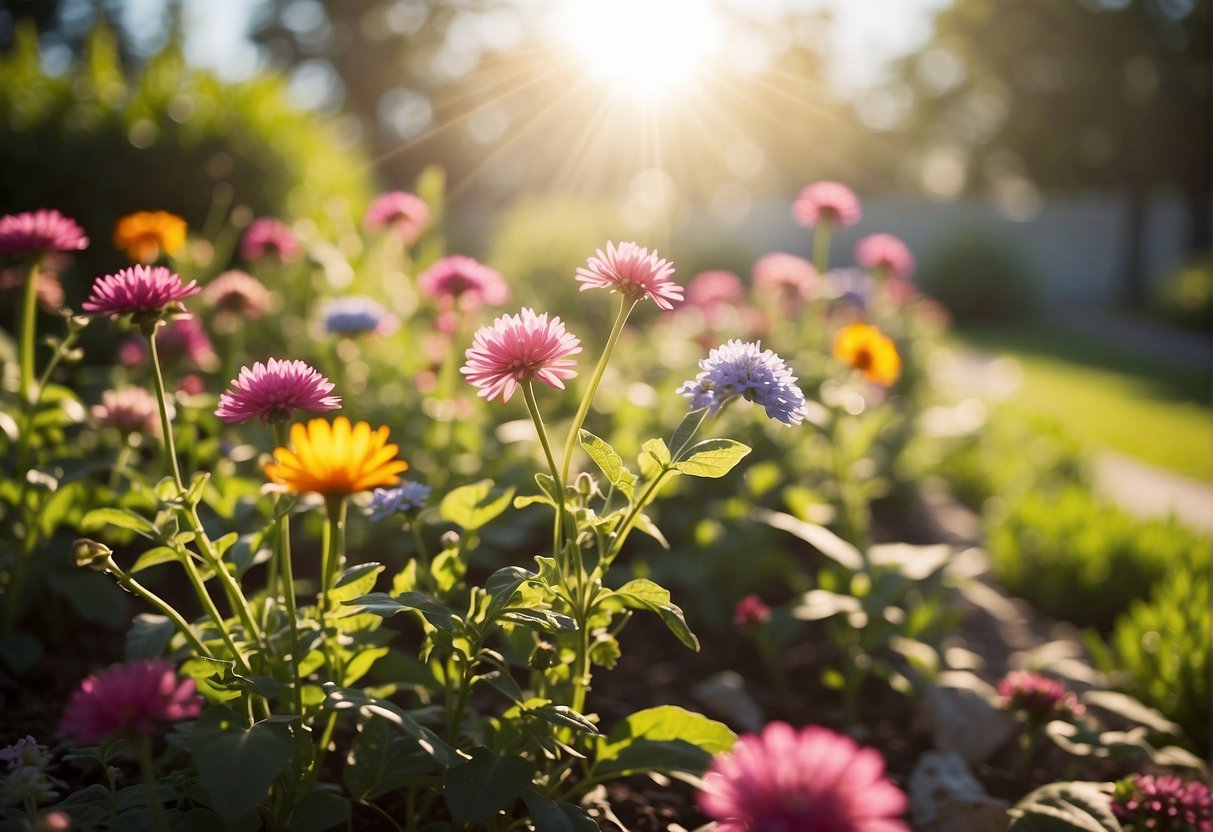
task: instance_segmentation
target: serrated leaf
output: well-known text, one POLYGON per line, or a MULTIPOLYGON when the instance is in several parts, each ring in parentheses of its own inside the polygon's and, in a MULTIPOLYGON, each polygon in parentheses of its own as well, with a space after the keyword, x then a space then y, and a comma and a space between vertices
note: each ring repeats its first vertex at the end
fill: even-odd
POLYGON ((486 479, 475 483, 457 488, 445 495, 439 506, 440 516, 445 520, 459 526, 467 532, 476 531, 498 516, 510 506, 514 493, 513 487, 507 489, 497 497, 493 497, 493 480, 486 479))
POLYGON ((637 481, 636 475, 629 471, 623 463, 622 457, 604 440, 585 430, 579 430, 580 444, 602 472, 608 483, 627 498, 629 503, 633 497, 634 487, 637 481))
POLYGON ((526 760, 513 756, 498 756, 483 748, 472 749, 473 758, 470 762, 450 767, 444 775, 444 796, 456 823, 468 823, 489 816, 509 807, 531 783, 534 768, 526 760))
POLYGON ((593 776, 597 778, 626 776, 643 772, 683 772, 700 777, 715 755, 732 750, 736 735, 727 726, 701 715, 676 706, 661 706, 634 713, 616 725, 607 736, 598 738, 593 776))
POLYGON ((685 451, 681 460, 673 463, 673 468, 686 475, 705 478, 719 478, 730 472, 752 449, 748 446, 730 439, 718 438, 704 440, 692 446, 685 451))

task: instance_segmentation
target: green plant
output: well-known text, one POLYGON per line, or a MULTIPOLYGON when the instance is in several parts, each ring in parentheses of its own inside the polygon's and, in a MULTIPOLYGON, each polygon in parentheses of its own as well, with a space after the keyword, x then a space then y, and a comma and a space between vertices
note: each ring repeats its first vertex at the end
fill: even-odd
POLYGON ((1206 333, 1213 332, 1213 265, 1207 259, 1187 264, 1170 275, 1158 292, 1154 304, 1157 312, 1166 319, 1183 327, 1206 333))
POLYGON ((1040 302, 1034 267, 1025 254, 1006 234, 980 227, 958 229, 938 244, 926 257, 917 279, 925 292, 943 304, 957 321, 1021 319, 1030 315, 1040 302))

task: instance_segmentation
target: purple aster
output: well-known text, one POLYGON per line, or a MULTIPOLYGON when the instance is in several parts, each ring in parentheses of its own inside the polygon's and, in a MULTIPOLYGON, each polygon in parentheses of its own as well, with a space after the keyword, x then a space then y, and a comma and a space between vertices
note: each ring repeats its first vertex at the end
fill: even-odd
POLYGON ((422 483, 404 480, 397 488, 377 488, 373 493, 369 508, 369 518, 374 521, 380 521, 394 514, 403 514, 423 508, 432 491, 432 487, 422 483))
POLYGON ((52 209, 42 209, 0 217, 0 254, 38 254, 54 251, 64 252, 82 250, 88 247, 90 241, 82 229, 75 221, 52 209))
POLYGON ((283 264, 292 262, 300 256, 302 247, 298 239, 287 225, 277 220, 269 218, 260 218, 253 221, 245 232, 240 244, 240 254, 246 260, 257 260, 271 256, 275 257, 283 264))
POLYGON ((371 204, 364 219, 364 224, 367 229, 373 231, 390 230, 407 246, 415 242, 431 219, 430 209, 421 198, 413 194, 401 191, 392 191, 379 195, 371 204))
POLYGON ((264 422, 276 417, 288 420, 296 408, 318 414, 340 408, 341 398, 330 394, 335 386, 323 375, 303 361, 270 358, 266 364, 255 362, 252 368, 243 367, 229 390, 221 394, 216 414, 223 421, 233 424, 247 421, 256 416, 264 422))
POLYGON ((745 342, 734 339, 712 350, 708 358, 698 363, 702 371, 692 380, 685 382, 676 392, 690 398, 692 409, 707 408, 715 414, 733 398, 738 396, 764 407, 767 416, 789 425, 799 424, 804 420, 805 398, 790 370, 782 359, 771 350, 762 350, 760 342, 745 342))
POLYGON ((325 330, 332 334, 347 335, 354 335, 367 333, 388 334, 395 329, 398 320, 388 310, 375 300, 364 296, 345 296, 328 301, 321 312, 325 330))
POLYGON ((87 312, 115 317, 127 314, 146 315, 157 314, 167 307, 199 292, 196 280, 184 286, 179 276, 165 267, 136 265, 97 279, 88 298, 83 304, 83 309, 87 312))
POLYGON ((1112 810, 1125 829, 1134 832, 1153 830, 1160 832, 1213 832, 1213 812, 1208 784, 1198 781, 1185 781, 1174 775, 1134 775, 1117 783, 1112 802, 1112 810))

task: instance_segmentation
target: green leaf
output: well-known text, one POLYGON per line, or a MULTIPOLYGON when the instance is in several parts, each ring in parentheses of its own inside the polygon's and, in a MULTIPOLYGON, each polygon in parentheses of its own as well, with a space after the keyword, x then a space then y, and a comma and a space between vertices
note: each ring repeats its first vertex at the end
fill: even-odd
POLYGON ((669 591, 648 579, 634 579, 608 595, 605 600, 615 600, 628 608, 648 610, 657 613, 676 637, 685 645, 694 650, 699 651, 699 641, 687 625, 682 610, 671 602, 669 591))
POLYGON ((642 448, 643 454, 647 455, 663 469, 669 466, 671 461, 671 455, 669 450, 664 441, 659 438, 654 438, 643 443, 642 448))
POLYGON ((490 600, 485 617, 485 621, 492 621, 509 602, 521 585, 526 581, 537 577, 536 573, 531 572, 519 566, 509 566, 498 570, 490 576, 485 585, 485 589, 490 600))
POLYGON ((599 468, 609 484, 626 497, 629 502, 632 500, 637 477, 624 466, 622 458, 606 441, 585 430, 579 430, 579 442, 599 468))
POLYGON ((1008 811, 1012 821, 1007 832, 1122 832, 1122 828, 1110 809, 1110 790, 1105 784, 1089 782, 1061 782, 1050 784, 1034 790, 1008 811))
POLYGON ((435 627, 451 632, 455 629, 455 614, 447 607, 431 599, 423 593, 414 591, 403 593, 395 597, 383 592, 371 593, 345 602, 344 606, 359 607, 368 612, 385 617, 389 617, 406 611, 417 610, 435 627))
POLYGON ((203 714, 184 741, 191 754, 201 782, 210 799, 211 808, 227 819, 232 819, 263 804, 274 781, 290 761, 293 747, 289 728, 286 724, 264 721, 245 730, 241 721, 232 711, 222 707, 213 707, 203 714))
POLYGON ((600 734, 598 727, 586 717, 567 706, 554 704, 549 702, 541 706, 528 708, 527 712, 559 726, 564 727, 591 734, 600 734))
POLYGON ((752 516, 757 520, 777 529, 787 532, 811 545, 824 555, 852 572, 863 570, 864 565, 862 556, 858 549, 821 525, 805 522, 791 515, 759 508, 755 510, 752 516))
POLYGON ((503 620, 534 630, 550 634, 574 632, 578 629, 576 621, 571 617, 548 610, 520 609, 516 610, 504 610, 499 617, 503 620))
POLYGON ((371 801, 403 786, 413 777, 434 772, 434 761, 413 739, 397 729, 385 719, 369 719, 361 727, 350 746, 342 776, 344 784, 353 799, 360 802, 371 801))
POLYGON ((154 539, 157 531, 153 524, 145 518, 128 509, 108 508, 91 509, 81 520, 81 528, 85 531, 93 531, 108 527, 115 527, 130 530, 150 539, 154 539))
POLYGON ((439 593, 447 593, 457 585, 466 573, 466 565, 457 548, 444 549, 435 556, 430 566, 430 572, 439 593))
POLYGON ((648 535, 653 538, 667 551, 671 548, 669 542, 661 531, 647 514, 639 513, 634 517, 634 528, 639 531, 648 535))
POLYGON ((165 563, 179 561, 179 556, 174 549, 164 546, 159 546, 142 553, 130 570, 130 574, 136 574, 151 567, 165 563))
POLYGON ((136 659, 151 659, 163 656, 176 630, 175 626, 167 616, 144 613, 136 616, 127 632, 125 642, 125 657, 128 661, 136 659))
POLYGON ((533 788, 528 788, 521 793, 536 832, 598 832, 600 826, 581 807, 565 802, 556 803, 533 788))
POLYGON ((306 795, 295 805, 288 822, 288 828, 293 832, 323 832, 344 823, 350 816, 351 808, 349 800, 342 796, 331 791, 315 790, 306 795))
POLYGON ((715 755, 732 750, 736 736, 726 725, 676 706, 661 706, 634 713, 616 725, 607 736, 598 738, 593 776, 600 779, 605 776, 622 777, 645 772, 682 772, 701 777, 715 755))
POLYGON ((1081 699, 1087 705, 1102 709, 1149 728, 1157 733, 1178 736, 1182 735, 1182 728, 1177 724, 1169 720, 1160 712, 1123 693, 1108 691, 1091 690, 1082 694, 1081 699))
POLYGON ((702 408, 688 412, 676 428, 671 438, 670 446, 672 453, 676 459, 683 459, 686 448, 708 414, 708 408, 702 408))
POLYGON ((431 730, 421 725, 408 713, 390 701, 375 699, 361 690, 342 688, 330 682, 325 682, 323 687, 326 706, 338 711, 354 709, 366 717, 378 717, 397 727, 431 757, 442 765, 450 765, 465 758, 461 753, 455 750, 431 730))
POLYGON ((801 620, 812 621, 825 619, 838 614, 848 614, 862 612, 862 603, 859 599, 851 595, 836 593, 823 589, 814 589, 806 593, 792 612, 793 617, 801 620))
POLYGON ((441 517, 445 520, 458 525, 467 532, 478 530, 503 512, 511 503, 515 490, 510 488, 496 498, 492 498, 493 480, 486 479, 481 481, 455 489, 443 497, 439 508, 441 517))
POLYGON ((341 604, 368 593, 372 590, 378 575, 385 569, 384 564, 369 562, 351 567, 343 572, 338 578, 330 594, 332 604, 341 604))
POLYGON ((391 648, 386 646, 376 647, 363 646, 359 649, 351 660, 345 665, 343 682, 345 686, 353 685, 369 671, 375 662, 387 654, 391 648))
POLYGON ((472 749, 473 758, 470 762, 448 768, 444 776, 445 798, 456 823, 469 823, 508 808, 531 783, 533 768, 529 762, 514 756, 496 756, 485 748, 472 749))
POLYGON ((724 476, 736 466, 740 460, 750 453, 752 449, 748 446, 730 439, 718 438, 702 441, 688 448, 683 454, 681 460, 673 463, 673 468, 687 475, 706 478, 718 478, 724 476))

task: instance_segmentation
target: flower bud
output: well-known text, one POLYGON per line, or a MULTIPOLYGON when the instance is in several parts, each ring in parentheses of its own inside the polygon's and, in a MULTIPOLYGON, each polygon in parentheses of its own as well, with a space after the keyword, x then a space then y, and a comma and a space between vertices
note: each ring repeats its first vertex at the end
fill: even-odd
POLYGON ((574 487, 577 494, 585 501, 589 500, 597 490, 597 484, 593 476, 587 472, 582 472, 577 475, 574 483, 574 487))
POLYGON ((455 530, 449 530, 441 535, 440 542, 444 549, 454 549, 459 545, 460 539, 460 535, 455 530))
POLYGON ((540 641, 533 650, 528 660, 528 666, 532 669, 540 671, 546 670, 555 666, 559 663, 559 656, 557 648, 551 643, 544 641, 540 641))
POLYGON ((106 572, 106 567, 112 555, 112 550, 104 544, 87 538, 81 538, 74 541, 71 551, 75 565, 80 568, 91 568, 106 572))

